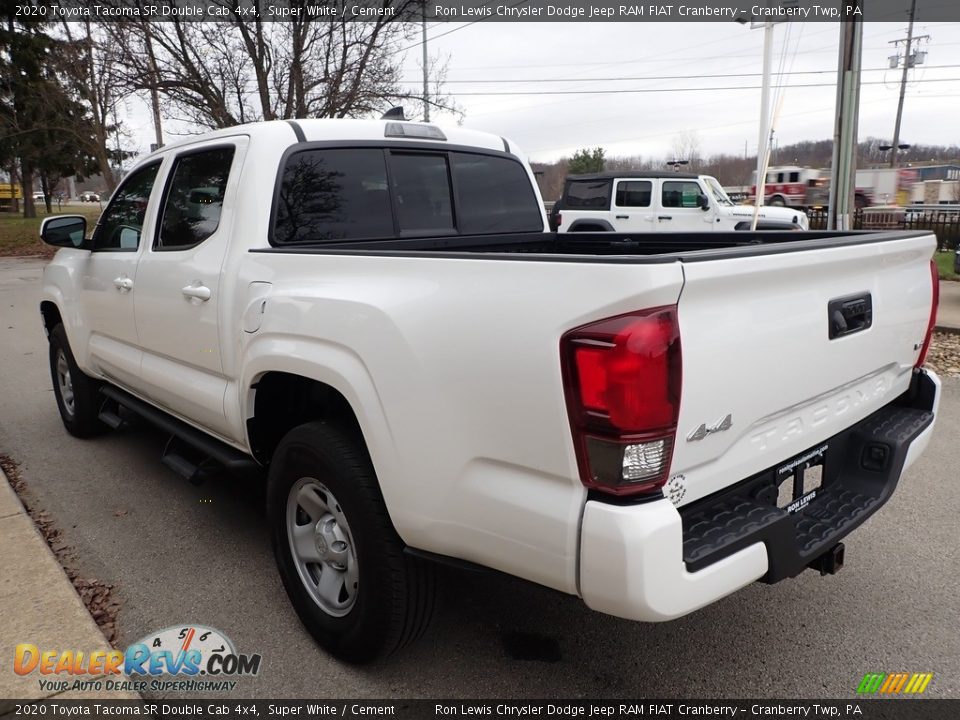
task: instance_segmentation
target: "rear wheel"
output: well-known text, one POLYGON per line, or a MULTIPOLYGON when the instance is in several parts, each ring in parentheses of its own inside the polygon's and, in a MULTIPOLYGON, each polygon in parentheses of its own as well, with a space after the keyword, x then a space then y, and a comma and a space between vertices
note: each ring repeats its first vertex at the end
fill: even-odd
POLYGON ((268 514, 275 557, 286 591, 301 621, 322 646, 333 655, 352 662, 367 662, 387 655, 422 635, 432 614, 435 582, 432 566, 403 552, 403 544, 392 525, 371 463, 362 444, 335 426, 313 421, 291 430, 282 440, 273 457, 268 484, 268 514))
POLYGON ((773 196, 767 204, 771 206, 784 207, 786 203, 783 197, 779 196, 773 196))
POLYGON ((71 350, 62 324, 58 324, 51 332, 49 338, 49 360, 54 393, 63 424, 72 435, 82 438, 95 436, 104 433, 108 428, 99 418, 99 411, 102 401, 99 392, 99 383, 82 372, 77 365, 71 350))

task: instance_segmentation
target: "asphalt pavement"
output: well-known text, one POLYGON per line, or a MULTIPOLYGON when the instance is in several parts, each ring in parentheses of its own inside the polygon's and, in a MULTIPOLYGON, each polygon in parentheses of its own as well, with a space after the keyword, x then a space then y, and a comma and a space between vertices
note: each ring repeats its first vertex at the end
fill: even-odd
MULTIPOLYGON (((21 463, 21 473, 35 501, 58 524, 82 574, 113 585, 120 602, 117 645, 122 648, 157 629, 193 622, 219 628, 241 652, 263 654, 261 676, 241 681, 234 697, 332 697, 385 698, 408 697, 728 697, 851 697, 866 672, 933 672, 927 697, 960 697, 960 553, 958 547, 960 436, 960 381, 946 381, 938 426, 929 450, 907 474, 890 503, 846 540, 846 566, 838 575, 822 578, 812 571, 774 586, 756 584, 714 605, 670 624, 639 624, 593 613, 577 599, 501 575, 444 570, 440 604, 432 628, 418 644, 380 665, 358 669, 331 659, 305 634, 287 600, 274 566, 262 510, 262 487, 219 477, 197 487, 182 481, 158 462, 165 437, 148 427, 133 427, 87 442, 66 434, 56 412, 47 363, 47 349, 38 311, 41 262, 0 259, 0 450, 21 463)), ((13 648, 0 647, 7 669, 13 648)))

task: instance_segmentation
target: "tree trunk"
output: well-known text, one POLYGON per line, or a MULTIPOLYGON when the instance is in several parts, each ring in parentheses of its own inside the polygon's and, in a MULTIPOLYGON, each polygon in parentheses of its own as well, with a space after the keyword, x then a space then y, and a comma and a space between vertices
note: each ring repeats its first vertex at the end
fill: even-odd
POLYGON ((45 210, 48 215, 52 213, 52 189, 48 174, 44 171, 40 171, 40 175, 41 189, 44 196, 44 200, 45 210))
POLYGON ((23 218, 36 218, 36 209, 33 200, 33 167, 28 163, 21 160, 21 184, 23 192, 23 204, 24 208, 23 213, 23 218))

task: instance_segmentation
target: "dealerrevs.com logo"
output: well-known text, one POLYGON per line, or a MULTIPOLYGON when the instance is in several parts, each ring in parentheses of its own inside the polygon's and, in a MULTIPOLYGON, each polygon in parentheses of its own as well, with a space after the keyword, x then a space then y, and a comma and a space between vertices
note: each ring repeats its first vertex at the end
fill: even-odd
POLYGON ((36 645, 28 643, 18 644, 15 649, 14 672, 23 677, 37 672, 41 689, 61 692, 65 690, 192 691, 216 691, 233 690, 237 684, 236 677, 255 676, 260 672, 262 655, 237 653, 232 642, 219 630, 199 625, 170 626, 145 637, 122 651, 42 650, 36 645))

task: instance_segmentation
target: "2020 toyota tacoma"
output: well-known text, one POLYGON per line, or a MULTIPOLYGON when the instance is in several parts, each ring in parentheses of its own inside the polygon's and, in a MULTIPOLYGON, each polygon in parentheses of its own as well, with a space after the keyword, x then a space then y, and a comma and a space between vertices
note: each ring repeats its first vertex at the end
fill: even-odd
POLYGON ((276 559, 287 592, 305 626, 331 652, 355 662, 395 651, 423 631, 433 606, 434 561, 450 558, 502 571, 582 598, 594 610, 640 621, 663 621, 689 613, 756 581, 775 582, 811 567, 834 573, 843 561, 840 540, 881 506, 931 438, 940 381, 922 366, 935 316, 937 276, 930 262, 936 240, 930 233, 550 233, 532 173, 516 145, 498 136, 404 121, 304 120, 233 127, 162 148, 140 161, 117 188, 89 238, 82 215, 47 218, 42 239, 61 248, 43 274, 42 319, 49 337, 51 377, 63 425, 76 437, 92 437, 139 413, 171 435, 163 461, 185 477, 198 478, 213 463, 240 473, 267 469, 268 516, 276 559))

